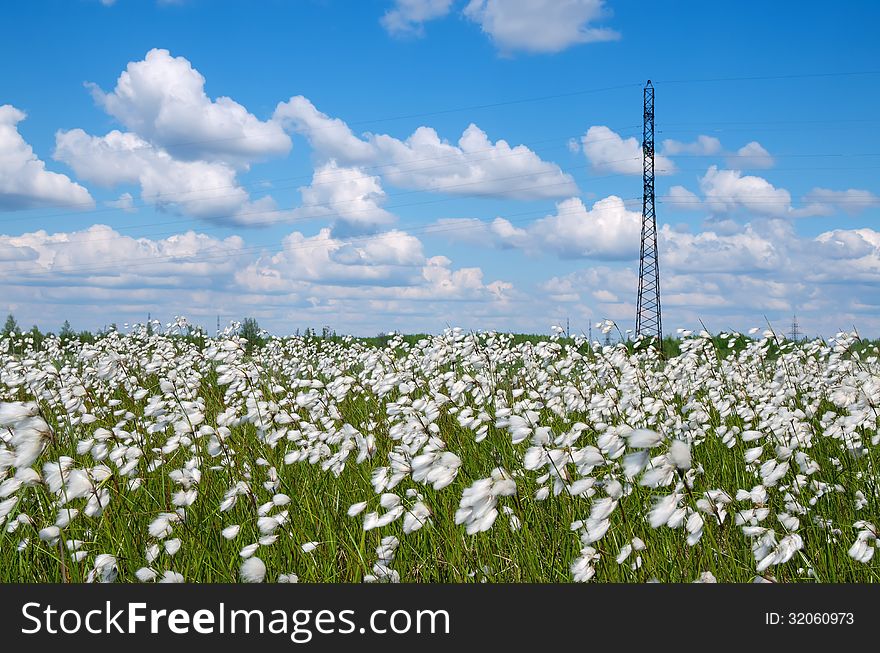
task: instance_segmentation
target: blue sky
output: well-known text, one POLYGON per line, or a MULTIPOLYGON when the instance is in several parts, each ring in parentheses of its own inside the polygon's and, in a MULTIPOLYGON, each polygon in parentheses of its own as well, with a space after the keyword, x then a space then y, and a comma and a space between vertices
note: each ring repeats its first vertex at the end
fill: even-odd
POLYGON ((435 332, 446 326, 540 332, 567 318, 578 332, 605 317, 633 327, 640 201, 642 85, 655 80, 658 162, 657 189, 665 331, 705 324, 712 330, 788 324, 796 312, 804 332, 826 336, 855 325, 864 335, 880 336, 880 250, 877 128, 868 110, 877 104, 877 48, 870 30, 880 11, 867 3, 805 3, 794 13, 786 3, 742 2, 733 10, 715 3, 572 0, 225 1, 61 0, 4 7, 0 109, 0 305, 25 324, 54 330, 67 318, 77 329, 183 315, 205 326, 251 315, 277 334, 325 326, 363 336, 393 329, 435 332))

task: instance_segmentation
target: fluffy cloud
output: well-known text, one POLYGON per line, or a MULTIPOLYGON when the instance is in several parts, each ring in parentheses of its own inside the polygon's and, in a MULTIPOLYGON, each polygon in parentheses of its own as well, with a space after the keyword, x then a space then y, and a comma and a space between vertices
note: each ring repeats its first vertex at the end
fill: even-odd
POLYGON ((151 49, 142 61, 131 62, 119 77, 114 90, 107 94, 95 85, 89 85, 96 102, 128 129, 153 144, 162 148, 176 158, 244 164, 254 160, 286 154, 292 146, 289 137, 275 121, 261 121, 230 97, 209 98, 204 91, 205 79, 184 57, 172 57, 167 49, 151 49))
POLYGON ((421 267, 425 262, 421 243, 417 238, 400 231, 390 231, 377 236, 347 241, 334 238, 327 227, 312 237, 308 237, 297 231, 285 237, 280 252, 262 257, 238 273, 237 280, 245 288, 252 291, 271 292, 289 292, 297 288, 297 282, 308 281, 334 285, 378 286, 414 285, 421 277, 421 267))
POLYGON ((705 197, 701 199, 694 193, 680 185, 672 186, 666 195, 659 197, 664 204, 678 210, 709 210, 715 218, 743 213, 756 217, 795 218, 818 216, 831 216, 841 212, 853 215, 880 205, 880 197, 868 190, 850 189, 841 191, 822 188, 815 188, 801 198, 801 207, 794 207, 788 190, 776 187, 761 176, 744 175, 740 170, 719 169, 713 164, 699 180, 700 188, 705 197))
POLYGON ((661 264, 663 268, 694 274, 705 272, 725 272, 745 274, 779 269, 787 259, 784 252, 775 241, 758 232, 750 223, 740 233, 720 234, 714 231, 705 231, 695 234, 673 231, 666 225, 660 230, 658 247, 662 253, 661 264))
POLYGON ((194 287, 222 276, 229 276, 237 267, 236 258, 242 252, 243 242, 239 236, 234 236, 221 240, 191 231, 158 240, 125 236, 105 225, 94 225, 82 231, 50 233, 42 230, 15 236, 0 236, 0 251, 13 249, 23 254, 1 266, 7 284, 62 286, 85 285, 94 288, 143 288, 160 287, 169 288, 194 287))
MULTIPOLYGON (((693 234, 675 232, 664 225, 660 232, 660 262, 665 326, 667 333, 680 326, 698 329, 703 321, 710 330, 739 329, 761 326, 765 315, 774 326, 785 330, 793 312, 798 314, 802 327, 810 333, 830 334, 855 325, 861 329, 880 330, 877 308, 880 304, 876 289, 880 279, 880 232, 870 229, 833 230, 812 238, 799 236, 788 220, 772 219, 746 225, 738 233, 724 234, 709 231, 693 234)), ((547 315, 575 315, 582 321, 607 317, 618 320, 622 329, 631 328, 637 285, 637 264, 625 267, 591 266, 565 275, 553 277, 537 286, 548 304, 541 308, 547 315)))
POLYGON ((248 226, 264 225, 290 218, 289 212, 280 211, 271 195, 255 199, 238 183, 237 175, 254 161, 287 153, 291 146, 290 137, 275 120, 261 121, 227 96, 211 100, 204 91, 205 78, 184 57, 172 57, 167 50, 152 49, 142 61, 131 62, 119 77, 115 89, 107 94, 91 84, 93 95, 100 106, 130 131, 113 130, 103 136, 93 136, 80 129, 57 132, 54 158, 71 166, 79 178, 110 188, 124 184, 139 184, 141 200, 163 210, 224 224, 248 226))
POLYGON ((18 131, 17 124, 26 118, 26 114, 9 104, 0 106, 0 211, 32 208, 46 206, 73 205, 83 209, 94 207, 94 201, 88 191, 80 185, 73 182, 65 175, 46 170, 45 163, 37 157, 32 148, 24 139, 18 131))
MULTIPOLYGON (((643 155, 641 143, 634 137, 624 139, 618 134, 606 126, 591 126, 581 140, 581 144, 586 157, 595 171, 609 173, 616 173, 628 175, 643 175, 643 155)), ((655 153, 654 162, 656 175, 669 175, 676 172, 675 164, 665 156, 655 153)))
POLYGON ((721 142, 717 138, 704 135, 700 135, 694 142, 687 143, 671 139, 664 140, 662 146, 662 151, 666 154, 672 156, 682 154, 701 156, 708 156, 720 153, 722 150, 721 142))
POLYGON ((861 296, 861 300, 879 303, 876 290, 880 277, 880 232, 867 228, 851 230, 835 230, 820 234, 813 242, 812 253, 816 259, 823 258, 834 261, 833 266, 825 265, 814 265, 804 270, 805 280, 818 283, 826 283, 836 285, 856 282, 868 285, 865 294, 861 296))
POLYGON ((523 229, 516 227, 509 221, 499 216, 489 223, 473 219, 444 219, 432 225, 431 233, 453 241, 476 243, 502 248, 514 248, 523 250, 529 254, 549 253, 566 259, 587 258, 602 260, 626 260, 638 255, 641 221, 641 210, 629 210, 622 198, 610 196, 595 202, 589 210, 579 198, 570 198, 556 204, 556 213, 535 221, 523 229))
POLYGON ((464 10, 464 15, 479 25, 503 53, 519 51, 535 53, 549 53, 558 52, 577 44, 620 39, 620 34, 611 28, 593 26, 594 23, 608 17, 610 12, 605 8, 604 0, 471 0, 464 10))
POLYGON ((662 203, 680 210, 698 210, 702 209, 702 201, 696 194, 680 185, 676 185, 671 187, 665 196, 659 198, 662 203))
MULTIPOLYGON (((480 267, 455 268, 446 256, 426 255, 422 243, 411 234, 397 231, 351 239, 335 238, 327 228, 312 236, 293 232, 277 253, 257 253, 235 237, 222 240, 191 232, 159 240, 126 237, 106 226, 69 233, 36 232, 0 238, 0 272, 4 279, 4 310, 13 310, 21 323, 36 321, 44 328, 56 328, 67 317, 79 328, 159 315, 186 314, 213 328, 216 313, 227 319, 255 315, 262 325, 282 333, 327 324, 340 331, 367 334, 391 328, 437 331, 446 325, 444 315, 456 316, 448 321, 470 327, 545 331, 550 322, 570 315, 574 331, 587 331, 588 323, 606 317, 618 320, 622 329, 631 327, 637 283, 635 254, 625 267, 609 264, 585 267, 569 274, 553 276, 525 291, 500 280, 488 282, 480 267)), ((827 334, 854 324, 863 329, 879 329, 877 287, 880 282, 880 232, 870 229, 837 229, 812 237, 798 237, 790 220, 769 219, 746 225, 739 232, 724 234, 708 230, 693 235, 661 227, 659 245, 666 330, 679 326, 698 327, 702 319, 711 330, 757 326, 756 313, 783 327, 796 311, 805 330, 827 334)), ((518 228, 498 222, 484 227, 499 238, 537 238, 533 227, 518 228)))
POLYGON ((755 141, 752 141, 747 144, 736 151, 735 155, 728 155, 726 159, 728 167, 734 168, 739 170, 750 169, 762 169, 771 168, 775 162, 773 158, 767 150, 759 143, 755 141))
POLYGON ((804 215, 828 216, 840 211, 853 215, 861 212, 869 208, 880 206, 880 197, 867 190, 851 189, 840 191, 821 188, 814 188, 801 199, 805 206, 800 212, 804 215))
POLYGON ((424 32, 423 26, 424 22, 445 16, 449 13, 453 0, 395 0, 394 7, 386 12, 380 21, 383 27, 393 36, 421 36, 424 32))
POLYGON ((738 210, 746 210, 756 215, 782 217, 791 214, 791 196, 787 190, 775 187, 763 177, 744 175, 738 170, 720 170, 714 165, 709 167, 706 173, 700 180, 700 188, 704 195, 704 205, 715 214, 732 213, 738 210))
POLYGON ((664 139, 662 149, 663 153, 671 156, 680 155, 698 157, 723 156, 728 168, 739 170, 754 169, 764 169, 772 167, 775 161, 768 151, 757 141, 751 141, 734 152, 725 152, 719 139, 701 134, 694 142, 683 142, 671 139, 664 139))
POLYGON ((290 213, 291 219, 295 220, 322 217, 332 218, 334 222, 334 234, 342 236, 375 232, 394 223, 397 218, 380 206, 386 198, 378 177, 366 174, 361 167, 340 167, 334 159, 316 168, 311 185, 300 189, 303 205, 290 213))
POLYGON ((463 196, 489 196, 519 199, 559 198, 578 192, 574 179, 555 164, 546 162, 524 145, 511 147, 505 140, 490 141, 485 132, 472 124, 464 131, 456 146, 441 139, 434 129, 422 126, 404 141, 385 134, 365 134, 363 138, 357 137, 343 121, 318 111, 309 100, 301 96, 296 96, 276 107, 274 119, 291 131, 304 135, 310 142, 319 161, 334 159, 341 165, 376 167, 385 181, 396 186, 463 196))
POLYGON ((532 251, 532 238, 526 230, 517 227, 505 218, 497 217, 493 220, 485 221, 475 218, 441 218, 427 228, 427 233, 437 236, 450 242, 496 247, 500 249, 528 249, 532 251))
POLYGON ((623 200, 615 196, 610 196, 594 203, 591 209, 587 209, 579 198, 573 198, 557 203, 557 213, 535 222, 528 230, 542 250, 554 252, 564 258, 625 259, 637 254, 641 227, 641 212, 628 210, 623 200))
POLYGON ((236 274, 236 283, 244 292, 307 297, 316 302, 332 300, 361 301, 380 301, 391 312, 407 312, 414 309, 412 302, 470 301, 475 302, 506 302, 512 290, 512 284, 501 280, 485 283, 482 269, 475 267, 453 269, 451 260, 444 256, 424 257, 420 240, 404 232, 393 231, 360 239, 354 242, 334 239, 328 229, 323 229, 316 236, 308 237, 296 232, 285 239, 282 250, 277 253, 263 256, 236 274))
POLYGON ((16 236, 0 236, 0 274, 4 280, 3 310, 13 311, 22 323, 36 322, 43 328, 56 328, 67 318, 78 328, 94 328, 112 322, 143 320, 149 311, 155 316, 187 315, 212 328, 217 314, 225 321, 250 315, 259 318, 262 325, 286 334, 298 327, 332 324, 338 331, 369 335, 392 328, 440 330, 445 324, 444 316, 454 311, 449 303, 470 302, 465 322, 477 329, 499 314, 511 314, 510 301, 517 296, 511 284, 500 280, 486 281, 480 267, 455 268, 447 256, 426 256, 420 240, 399 230, 358 238, 338 239, 327 228, 310 237, 298 232, 290 233, 277 253, 246 247, 239 236, 221 239, 190 231, 163 239, 131 238, 101 224, 81 231, 50 233, 39 231, 16 236))
POLYGON ((120 209, 126 212, 136 212, 137 210, 134 204, 134 198, 130 193, 126 192, 120 195, 118 199, 107 201, 104 204, 110 207, 120 209))
POLYGON ((250 200, 248 192, 237 183, 235 170, 231 165, 218 162, 179 160, 133 133, 114 130, 102 137, 90 136, 79 128, 68 131, 59 131, 56 135, 55 158, 71 166, 79 178, 107 187, 113 187, 122 184, 140 184, 142 201, 155 205, 160 209, 226 224, 259 225, 283 219, 272 198, 267 196, 254 201, 250 200))

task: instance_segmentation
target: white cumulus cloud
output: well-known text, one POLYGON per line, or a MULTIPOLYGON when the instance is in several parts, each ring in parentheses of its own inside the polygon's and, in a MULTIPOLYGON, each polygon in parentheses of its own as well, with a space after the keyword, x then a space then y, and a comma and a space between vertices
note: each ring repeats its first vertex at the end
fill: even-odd
MULTIPOLYGON (((643 158, 642 145, 636 137, 624 138, 606 126, 591 126, 581 139, 582 150, 594 170, 598 172, 615 173, 629 175, 643 175, 643 158)), ((671 160, 664 156, 655 152, 654 162, 655 174, 660 175, 669 175, 676 172, 676 166, 671 160)))
POLYGON ((292 146, 289 137, 275 121, 261 121, 230 97, 209 98, 204 90, 205 79, 185 57, 173 57, 168 50, 155 48, 149 51, 143 60, 131 62, 119 77, 113 91, 105 92, 93 84, 89 85, 96 102, 128 129, 153 144, 161 147, 177 158, 192 160, 198 159, 245 165, 250 161, 286 154, 292 146))
POLYGON ((740 210, 745 210, 757 215, 781 217, 791 214, 791 195, 786 189, 777 188, 764 178, 750 175, 743 175, 741 171, 720 169, 714 165, 709 167, 706 173, 700 180, 700 188, 704 195, 704 205, 715 214, 731 213, 740 210))
POLYGON ((510 146, 505 140, 491 141, 485 132, 472 123, 464 132, 455 145, 441 138, 434 129, 424 126, 417 129, 404 141, 386 134, 364 134, 363 138, 356 136, 345 122, 322 113, 305 97, 296 96, 276 107, 274 119, 291 131, 304 135, 310 142, 319 161, 336 160, 340 165, 375 167, 384 180, 395 186, 462 196, 489 196, 516 199, 562 198, 578 191, 573 178, 553 163, 544 161, 525 145, 510 146))
POLYGON ((756 141, 752 141, 738 149, 734 155, 728 155, 726 159, 728 167, 734 168, 739 170, 752 169, 762 169, 771 168, 774 164, 774 159, 770 154, 761 144, 756 141))
POLYGON ((421 242, 415 237, 400 231, 391 231, 375 236, 346 240, 333 237, 329 228, 323 228, 314 236, 306 236, 299 232, 293 232, 284 238, 280 251, 262 257, 237 273, 237 281, 248 290, 267 292, 290 291, 296 287, 296 282, 308 281, 326 284, 365 286, 378 285, 382 286, 411 285, 418 283, 425 260, 421 242))
POLYGON ((81 231, 48 233, 44 230, 25 233, 19 236, 0 236, 0 248, 13 248, 27 254, 2 267, 6 282, 11 285, 17 282, 58 287, 84 285, 94 288, 144 288, 159 287, 176 288, 197 286, 203 280, 231 274, 237 267, 236 258, 244 244, 240 237, 234 236, 221 240, 191 231, 156 240, 126 236, 108 226, 97 224, 81 231))
POLYGON ((226 163, 197 160, 179 160, 133 133, 114 130, 102 137, 91 136, 79 128, 68 131, 59 131, 56 135, 55 158, 71 166, 79 178, 104 186, 111 187, 121 184, 140 184, 142 201, 164 210, 225 224, 258 225, 284 219, 273 199, 268 196, 252 201, 247 191, 237 183, 235 167, 226 163))
POLYGON ((604 0, 471 0, 464 10, 464 16, 478 24, 502 53, 521 51, 532 53, 551 53, 558 52, 577 44, 616 40, 620 38, 620 33, 610 28, 593 26, 595 23, 609 17, 610 13, 605 6, 604 0))
POLYGON ((720 153, 722 150, 721 142, 717 138, 704 135, 699 135, 695 141, 691 142, 684 142, 671 139, 667 139, 663 141, 662 148, 664 154, 672 156, 680 154, 684 154, 700 156, 706 156, 720 153))
POLYGON ((880 206, 880 197, 870 191, 858 189, 851 189, 840 191, 822 188, 814 188, 803 197, 802 201, 806 205, 800 210, 803 215, 812 215, 825 216, 832 215, 839 211, 852 215, 874 207, 880 206))
POLYGON ((334 220, 334 235, 347 235, 371 233, 393 224, 396 220, 396 216, 382 208, 386 195, 377 176, 367 174, 362 168, 339 166, 334 159, 315 168, 312 185, 300 188, 303 205, 290 213, 292 219, 305 219, 324 216, 334 220))
POLYGON ((86 188, 72 181, 65 175, 46 170, 46 164, 37 157, 32 148, 18 131, 17 124, 26 118, 26 113, 9 104, 0 106, 0 211, 33 208, 47 206, 72 205, 77 208, 88 209, 94 207, 94 201, 86 188))
POLYGON ((428 21, 446 16, 451 8, 452 0, 395 0, 393 8, 387 10, 380 21, 383 27, 393 36, 421 36, 424 32, 423 24, 428 21))
POLYGON ((473 219, 444 219, 436 222, 428 232, 452 241, 480 244, 507 249, 520 249, 530 254, 548 253, 564 258, 589 258, 603 260, 626 260, 638 255, 641 221, 641 209, 630 210, 622 198, 610 196, 596 202, 588 209, 577 196, 557 203, 555 213, 534 221, 525 227, 518 227, 500 216, 488 222, 473 219))

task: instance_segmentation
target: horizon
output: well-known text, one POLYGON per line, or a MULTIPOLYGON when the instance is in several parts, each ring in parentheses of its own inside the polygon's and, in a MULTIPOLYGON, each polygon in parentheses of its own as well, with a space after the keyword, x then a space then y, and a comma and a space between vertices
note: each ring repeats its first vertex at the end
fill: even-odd
MULTIPOLYGON (((470 334, 484 335, 495 334, 529 338, 573 340, 579 337, 587 338, 589 343, 608 341, 614 344, 636 342, 634 330, 613 322, 606 334, 601 322, 590 325, 585 329, 567 329, 563 324, 553 323, 545 332, 508 331, 493 329, 466 329, 450 323, 437 331, 381 331, 373 334, 338 332, 329 325, 295 327, 287 332, 270 331, 257 322, 259 332, 269 337, 281 339, 311 335, 318 338, 350 338, 362 340, 391 337, 398 335, 408 338, 417 336, 438 337, 449 331, 458 329, 470 334)), ((195 333, 186 333, 187 337, 200 333, 208 339, 240 334, 245 320, 254 319, 248 316, 219 323, 221 328, 210 328, 204 323, 191 322, 186 316, 176 316, 169 323, 154 317, 142 322, 106 323, 95 329, 79 329, 67 319, 56 329, 43 329, 34 323, 29 327, 18 322, 14 315, 10 313, 5 320, 13 319, 18 334, 26 336, 36 327, 41 336, 60 335, 65 326, 69 327, 72 337, 79 338, 84 335, 97 338, 114 331, 123 335, 132 333, 139 328, 147 328, 148 322, 156 335, 180 335, 182 330, 188 327, 195 333)), ((798 330, 797 337, 793 338, 792 323, 781 329, 770 323, 760 327, 755 326, 743 332, 731 329, 708 330, 701 324, 699 329, 690 329, 679 327, 663 334, 663 340, 679 342, 704 330, 714 338, 742 336, 754 340, 766 337, 771 333, 788 341, 809 342, 817 339, 824 340, 834 339, 842 334, 848 336, 856 332, 861 340, 870 342, 877 339, 863 337, 856 324, 848 329, 841 329, 828 338, 818 334, 811 334, 798 330)), ((0 337, 11 335, 5 326, 0 332, 0 337)))

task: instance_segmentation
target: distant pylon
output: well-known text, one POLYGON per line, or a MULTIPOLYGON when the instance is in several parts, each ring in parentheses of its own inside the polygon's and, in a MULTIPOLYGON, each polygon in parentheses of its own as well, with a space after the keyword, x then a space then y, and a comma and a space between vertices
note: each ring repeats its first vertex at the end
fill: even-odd
POLYGON ((797 316, 794 314, 792 321, 790 336, 790 339, 794 342, 800 341, 803 335, 800 329, 799 324, 797 320, 797 316))
POLYGON ((649 79, 644 89, 643 164, 643 206, 641 236, 639 280, 635 335, 641 336, 655 337, 662 342, 662 330, 658 255, 654 184, 654 87, 649 79))

